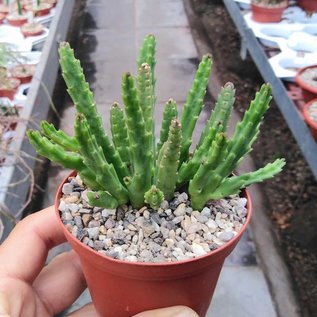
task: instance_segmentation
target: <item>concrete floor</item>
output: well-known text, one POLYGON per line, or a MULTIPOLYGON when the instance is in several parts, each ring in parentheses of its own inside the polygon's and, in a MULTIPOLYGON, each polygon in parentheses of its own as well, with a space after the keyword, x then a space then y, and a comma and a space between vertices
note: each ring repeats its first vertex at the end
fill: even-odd
MULTIPOLYGON (((182 0, 109 0, 105 1, 97 0, 88 1, 84 27, 76 54, 81 60, 91 86, 94 91, 99 110, 103 115, 105 127, 109 130, 109 110, 112 102, 117 101, 121 102, 120 92, 121 88, 121 74, 125 71, 137 72, 135 62, 138 50, 143 37, 147 34, 152 33, 157 37, 157 65, 156 69, 157 83, 157 105, 156 114, 157 122, 161 121, 163 104, 170 98, 174 98, 179 106, 184 104, 187 92, 191 85, 198 61, 198 55, 185 12, 182 0)), ((273 317, 277 316, 274 306, 261 266, 258 261, 250 231, 248 232, 230 257, 226 261, 212 303, 206 317, 273 317)), ((53 196, 58 185, 68 172, 57 167, 52 167, 49 172, 49 177, 45 205, 53 204, 53 196)), ((72 134, 72 124, 74 117, 74 108, 68 104, 62 114, 61 129, 72 134)), ((86 291, 70 310, 74 310, 91 299, 86 291)), ((208 110, 204 110, 198 124, 198 131, 209 114, 208 110)), ((59 249, 54 253, 60 253, 59 249)))

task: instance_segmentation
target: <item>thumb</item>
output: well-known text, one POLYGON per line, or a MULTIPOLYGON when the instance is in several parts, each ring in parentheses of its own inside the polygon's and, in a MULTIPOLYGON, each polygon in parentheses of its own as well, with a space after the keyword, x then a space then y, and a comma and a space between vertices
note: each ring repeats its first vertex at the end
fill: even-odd
POLYGON ((3 317, 10 317, 10 310, 8 297, 4 293, 0 293, 0 316, 3 317))
POLYGON ((175 307, 164 308, 152 310, 140 313, 132 317, 199 317, 197 313, 192 310, 191 308, 184 306, 173 306, 175 307))

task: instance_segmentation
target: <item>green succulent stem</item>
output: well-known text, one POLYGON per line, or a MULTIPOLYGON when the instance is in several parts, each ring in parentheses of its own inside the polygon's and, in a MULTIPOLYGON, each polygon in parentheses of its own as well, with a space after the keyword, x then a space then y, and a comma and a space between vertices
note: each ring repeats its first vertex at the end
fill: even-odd
POLYGON ((90 170, 94 170, 96 177, 95 176, 96 181, 104 190, 108 192, 117 200, 119 204, 127 203, 129 199, 128 198, 128 193, 125 187, 121 183, 112 164, 107 162, 101 147, 97 143, 95 136, 91 134, 87 120, 84 115, 80 113, 76 115, 75 128, 75 135, 78 141, 80 148, 80 152, 84 159, 84 163, 90 170))
POLYGON ((60 63, 63 77, 67 86, 69 95, 70 95, 74 103, 78 113, 83 113, 87 120, 89 127, 97 142, 102 148, 107 160, 114 165, 120 180, 122 183, 124 177, 130 175, 128 168, 122 161, 118 152, 110 141, 103 127, 101 118, 97 111, 97 108, 91 91, 88 84, 85 79, 80 63, 80 61, 75 58, 73 50, 70 47, 68 43, 62 42, 59 49, 60 63))
POLYGON ((205 96, 212 65, 212 60, 210 55, 204 55, 199 65, 193 82, 192 87, 188 94, 181 119, 182 131, 182 140, 181 157, 180 162, 188 161, 189 156, 189 149, 191 145, 192 141, 192 135, 199 115, 203 107, 204 96, 205 96))
POLYGON ((55 143, 58 144, 68 151, 77 152, 79 151, 79 146, 77 141, 75 137, 72 137, 68 135, 64 132, 60 130, 56 130, 53 124, 50 124, 46 121, 42 121, 41 124, 42 133, 48 138, 55 143))
POLYGON ((154 100, 152 78, 150 66, 146 63, 143 63, 139 69, 137 80, 137 86, 138 98, 140 106, 142 110, 143 117, 145 125, 145 132, 147 136, 149 143, 148 147, 151 153, 152 153, 151 158, 151 169, 154 170, 154 163, 155 143, 155 129, 153 117, 154 107, 154 100))
POLYGON ((118 207, 119 205, 118 201, 112 196, 108 193, 104 191, 99 191, 97 192, 87 192, 87 196, 89 201, 89 204, 93 206, 105 208, 110 209, 114 209, 118 207))
POLYGON ((201 162, 206 159, 209 150, 217 134, 226 131, 234 102, 235 89, 232 83, 227 83, 221 90, 218 96, 216 104, 214 110, 203 131, 199 142, 196 148, 192 157, 189 161, 183 163, 179 169, 178 186, 182 186, 183 185, 193 178, 199 167, 201 162))
POLYGON ((169 128, 173 119, 175 119, 178 117, 178 113, 176 103, 173 99, 169 99, 164 108, 163 117, 160 133, 160 137, 159 141, 157 145, 157 152, 158 154, 160 150, 163 145, 167 140, 168 136, 169 128))
POLYGON ((156 61, 155 57, 156 49, 156 40, 154 36, 155 35, 149 34, 151 35, 146 36, 143 42, 139 52, 139 56, 137 62, 138 69, 145 63, 149 65, 151 73, 152 91, 153 99, 154 105, 156 100, 155 93, 155 86, 156 82, 155 75, 155 69, 156 61))
POLYGON ((123 101, 125 106, 127 129, 130 142, 130 149, 133 172, 132 180, 129 184, 128 189, 130 193, 130 197, 136 206, 142 206, 144 198, 144 194, 151 186, 151 179, 152 173, 151 166, 151 162, 153 158, 153 153, 151 149, 150 135, 146 131, 143 115, 137 95, 137 91, 134 85, 134 80, 130 73, 125 73, 122 78, 122 83, 123 101))
POLYGON ((144 198, 144 202, 150 205, 150 207, 156 210, 159 208, 164 199, 164 195, 163 192, 154 185, 152 185, 152 187, 145 193, 144 198))
POLYGON ((176 184, 177 179, 178 169, 180 154, 180 150, 182 137, 181 130, 181 126, 178 120, 176 119, 171 122, 168 138, 164 145, 161 149, 160 158, 157 165, 156 180, 156 187, 160 189, 163 192, 165 199, 170 200, 174 195, 176 184))
POLYGON ((127 129, 126 122, 123 111, 120 107, 118 103, 114 103, 111 108, 110 113, 110 118, 112 138, 114 144, 119 153, 121 159, 126 165, 130 169, 131 166, 130 147, 127 129))

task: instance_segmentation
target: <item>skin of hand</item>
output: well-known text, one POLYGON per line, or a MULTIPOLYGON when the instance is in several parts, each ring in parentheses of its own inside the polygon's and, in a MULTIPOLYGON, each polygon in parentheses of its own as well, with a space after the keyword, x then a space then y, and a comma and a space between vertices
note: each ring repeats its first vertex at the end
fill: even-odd
MULTIPOLYGON (((52 206, 29 216, 19 222, 12 232, 0 247, 0 317, 51 317, 69 307, 86 288, 86 282, 83 274, 78 256, 73 251, 62 253, 56 257, 45 267, 45 263, 49 249, 66 241, 54 212, 54 207, 52 206)), ((133 317, 199 317, 194 311, 184 306, 173 307, 160 309, 139 313, 133 317)), ((92 304, 90 304, 69 315, 69 317, 94 317, 98 316, 92 304)))

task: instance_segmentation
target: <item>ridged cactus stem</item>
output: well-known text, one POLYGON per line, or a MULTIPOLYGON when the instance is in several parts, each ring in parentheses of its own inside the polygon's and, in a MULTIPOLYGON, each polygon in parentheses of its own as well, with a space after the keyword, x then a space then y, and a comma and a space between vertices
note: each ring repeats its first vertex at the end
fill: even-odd
POLYGON ((163 118, 160 133, 160 137, 159 141, 157 145, 157 152, 158 154, 161 148, 168 138, 169 127, 170 127, 172 120, 177 118, 178 117, 178 113, 176 103, 173 99, 169 99, 165 106, 163 114, 163 118))
POLYGON ((178 183, 178 187, 184 184, 193 178, 198 169, 200 165, 201 161, 205 160, 209 149, 215 137, 218 133, 225 132, 227 128, 228 123, 234 102, 234 97, 235 91, 234 87, 232 83, 227 83, 221 90, 218 96, 214 111, 212 112, 211 117, 208 121, 203 131, 199 142, 196 148, 192 158, 188 162, 184 162, 181 166, 179 170, 178 183))
POLYGON ((145 203, 149 204, 152 209, 157 210, 160 206, 164 199, 164 195, 163 192, 154 185, 152 185, 152 187, 145 193, 144 198, 145 203))
MULTIPOLYGON (((155 153, 155 130, 153 117, 154 111, 154 100, 152 80, 151 71, 150 67, 147 63, 143 63, 139 69, 138 73, 137 82, 137 86, 138 98, 140 106, 142 110, 145 126, 146 134, 148 135, 148 139, 150 143, 149 146, 151 153, 155 153)), ((151 162, 151 169, 155 168, 154 167, 154 155, 152 155, 151 162)))
POLYGON ((212 65, 212 60, 210 55, 205 55, 200 63, 193 82, 192 87, 188 94, 181 119, 182 129, 182 139, 181 157, 180 161, 181 163, 188 160, 189 156, 189 149, 191 145, 192 141, 192 135, 199 115, 203 107, 203 102, 207 87, 212 65))
POLYGON ((194 209, 201 210, 206 202, 205 199, 206 193, 214 191, 213 185, 217 188, 222 179, 218 174, 212 173, 217 166, 223 159, 225 155, 225 148, 227 144, 226 137, 221 133, 219 133, 213 142, 209 152, 209 155, 206 161, 202 162, 197 172, 193 178, 189 183, 189 193, 192 199, 192 206, 194 209))
POLYGON ((156 182, 156 187, 160 189, 163 193, 166 200, 173 198, 176 185, 180 153, 181 142, 182 138, 181 131, 181 126, 178 120, 176 119, 171 122, 168 139, 164 145, 161 150, 163 154, 160 154, 161 158, 157 165, 156 182))
POLYGON ((237 194, 241 189, 246 187, 254 183, 258 183, 271 178, 282 171, 282 169, 285 164, 285 159, 278 159, 271 163, 270 163, 254 172, 247 173, 239 176, 234 176, 226 178, 217 189, 217 190, 213 192, 206 196, 205 200, 207 201, 213 199, 220 199, 226 197, 230 195, 237 194))
POLYGON ((115 170, 112 164, 109 164, 106 160, 101 147, 97 143, 95 138, 89 130, 89 126, 85 117, 83 114, 76 114, 75 131, 75 135, 80 147, 80 151, 84 159, 85 165, 90 169, 95 171, 96 180, 100 185, 100 189, 107 191, 121 204, 128 202, 128 194, 126 189, 120 182, 117 175, 115 170))
POLYGON ((125 106, 126 120, 130 145, 130 150, 133 168, 133 172, 132 181, 127 183, 129 184, 128 188, 130 193, 130 198, 134 196, 134 200, 136 200, 138 205, 141 198, 143 203, 144 194, 151 186, 151 176, 152 172, 151 168, 152 154, 150 144, 150 137, 146 131, 142 110, 139 103, 137 95, 137 91, 134 85, 134 80, 130 73, 128 73, 123 75, 122 82, 123 101, 125 106))
POLYGON ((94 173, 90 171, 86 167, 83 162, 83 158, 77 154, 65 151, 60 145, 52 143, 50 140, 43 136, 37 131, 29 130, 27 132, 27 136, 30 142, 35 149, 38 154, 43 156, 54 162, 63 166, 63 167, 71 169, 83 174, 82 179, 86 185, 93 189, 99 188, 99 184, 95 180, 94 173))
POLYGON ((151 35, 146 36, 143 42, 139 52, 139 56, 137 61, 137 65, 139 69, 141 67, 143 63, 147 63, 150 67, 151 74, 152 80, 152 94, 154 98, 153 103, 154 101, 154 105, 156 101, 155 92, 155 86, 156 82, 155 75, 155 68, 156 62, 155 58, 156 48, 156 41, 154 35, 150 34, 151 35))
POLYGON ((217 133, 221 133, 221 131, 223 131, 222 125, 217 126, 219 127, 212 127, 209 132, 210 135, 205 137, 205 142, 197 149, 195 151, 192 157, 189 161, 185 162, 181 165, 179 169, 179 173, 177 183, 178 187, 183 185, 193 178, 197 171, 202 161, 205 161, 208 155, 209 150, 214 139, 217 134, 217 133), (206 142, 207 138, 211 140, 211 144, 208 143, 210 142, 206 142))
POLYGON ((74 152, 78 152, 79 151, 79 147, 76 138, 68 135, 64 132, 60 130, 56 130, 53 124, 50 124, 46 121, 42 121, 41 124, 42 133, 51 140, 55 143, 59 144, 61 146, 66 150, 74 152))
POLYGON ((112 196, 108 193, 103 191, 100 191, 96 192, 87 192, 87 195, 89 202, 92 206, 95 206, 110 209, 114 209, 118 207, 119 205, 118 201, 112 196))
POLYGON ((62 42, 59 49, 60 63, 63 77, 68 88, 68 92, 74 103, 78 113, 83 113, 87 119, 88 124, 92 134, 95 136, 97 142, 102 148, 108 162, 113 164, 119 178, 122 183, 125 176, 130 175, 128 168, 122 161, 118 152, 110 141, 103 127, 101 118, 97 111, 96 105, 91 91, 88 84, 85 79, 80 63, 80 61, 75 58, 73 50, 70 47, 68 43, 62 42))
POLYGON ((212 112, 210 118, 207 123, 202 133, 198 144, 196 148, 197 150, 203 143, 210 146, 216 134, 209 133, 211 129, 215 128, 214 130, 218 132, 226 132, 227 128, 235 98, 235 91, 233 83, 228 82, 222 87, 217 99, 214 110, 212 112), (223 130, 219 130, 219 124, 221 124, 223 130))
POLYGON ((263 119, 264 114, 268 110, 270 102, 272 98, 271 95, 272 89, 269 84, 263 84, 259 92, 257 92, 255 98, 251 103, 249 109, 245 113, 242 121, 238 123, 236 127, 232 138, 229 143, 227 148, 228 154, 226 161, 217 168, 217 172, 225 177, 229 175, 235 168, 240 161, 245 155, 251 151, 251 147, 257 136, 259 132, 260 125, 263 119))
POLYGON ((113 142, 120 155, 121 159, 127 166, 130 170, 131 164, 130 147, 127 129, 126 122, 123 111, 120 107, 118 103, 114 103, 111 108, 110 114, 110 118, 112 137, 113 142))

